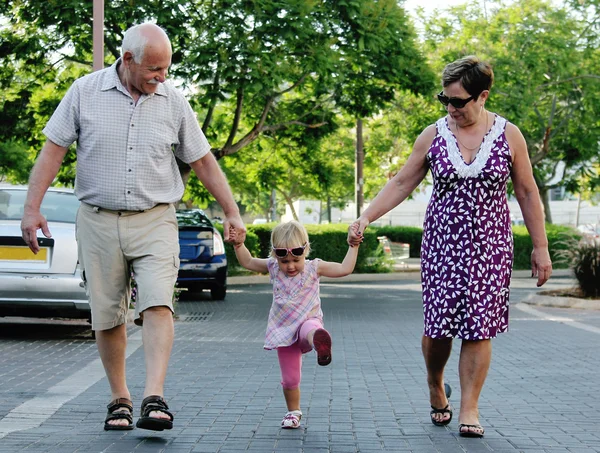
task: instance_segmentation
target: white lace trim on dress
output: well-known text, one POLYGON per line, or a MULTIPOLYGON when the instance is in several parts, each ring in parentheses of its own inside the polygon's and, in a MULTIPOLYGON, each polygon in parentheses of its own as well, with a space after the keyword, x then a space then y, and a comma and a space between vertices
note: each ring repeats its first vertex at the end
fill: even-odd
POLYGON ((486 135, 473 161, 469 165, 465 162, 461 154, 455 137, 450 130, 447 124, 446 117, 439 119, 436 123, 438 134, 443 137, 446 143, 449 159, 461 178, 477 177, 485 166, 489 158, 494 141, 504 132, 506 122, 505 118, 495 115, 495 119, 491 129, 486 135))

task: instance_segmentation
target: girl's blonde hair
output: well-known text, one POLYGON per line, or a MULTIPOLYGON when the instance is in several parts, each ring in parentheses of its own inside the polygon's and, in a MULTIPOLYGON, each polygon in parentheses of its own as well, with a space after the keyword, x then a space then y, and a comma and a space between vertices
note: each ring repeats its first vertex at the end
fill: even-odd
MULTIPOLYGON (((307 245, 304 254, 305 258, 310 252, 310 244, 307 231, 303 225, 296 221, 292 220, 278 225, 272 230, 271 237, 271 246, 277 248, 286 248, 301 247, 306 243, 307 245)), ((271 249, 271 256, 275 257, 274 251, 271 249)))

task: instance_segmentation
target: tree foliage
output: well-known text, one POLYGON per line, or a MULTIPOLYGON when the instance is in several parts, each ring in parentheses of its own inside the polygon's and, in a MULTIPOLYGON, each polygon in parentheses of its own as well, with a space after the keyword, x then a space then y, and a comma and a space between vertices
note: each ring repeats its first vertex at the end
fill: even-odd
MULTIPOLYGON (((431 85, 433 78, 417 48, 414 31, 404 11, 395 0, 270 0, 160 1, 118 0, 105 3, 105 62, 110 65, 119 55, 119 47, 124 31, 133 24, 153 20, 165 29, 172 40, 174 52, 171 74, 187 92, 217 158, 233 155, 253 143, 252 151, 272 148, 285 149, 287 154, 304 153, 302 161, 314 165, 310 173, 321 182, 314 183, 327 192, 334 184, 330 181, 334 172, 326 165, 318 166, 318 139, 334 131, 340 108, 359 116, 370 116, 391 100, 399 87, 417 92, 431 85)), ((0 84, 14 93, 13 120, 26 130, 41 128, 31 123, 44 123, 64 92, 57 82, 65 69, 77 64, 91 69, 92 52, 91 31, 92 3, 78 0, 9 0, 0 6, 0 14, 7 20, 0 34, 0 56, 11 64, 0 71, 0 84), (55 89, 48 99, 46 111, 34 120, 28 111, 33 93, 54 83, 55 89)), ((274 180, 264 168, 254 181, 233 176, 239 165, 228 165, 233 181, 239 180, 245 190, 250 183, 262 188, 274 180)), ((298 158, 290 159, 295 178, 301 180, 305 167, 298 167, 298 158)), ((187 193, 201 199, 207 195, 195 184, 187 193)), ((237 159, 247 164, 251 157, 237 159)), ((65 83, 73 80, 63 76, 65 83)))
POLYGON ((502 2, 487 2, 493 6, 486 16, 474 2, 466 6, 453 8, 446 17, 432 18, 427 22, 425 48, 432 57, 432 64, 440 73, 444 65, 464 55, 475 54, 493 64, 495 80, 488 106, 518 126, 525 136, 537 183, 546 206, 547 221, 552 221, 548 201, 548 190, 558 185, 564 185, 571 191, 579 190, 581 167, 598 160, 600 131, 600 57, 598 50, 598 16, 589 17, 571 8, 555 6, 549 2, 540 0, 520 0, 508 6, 502 6, 502 2))

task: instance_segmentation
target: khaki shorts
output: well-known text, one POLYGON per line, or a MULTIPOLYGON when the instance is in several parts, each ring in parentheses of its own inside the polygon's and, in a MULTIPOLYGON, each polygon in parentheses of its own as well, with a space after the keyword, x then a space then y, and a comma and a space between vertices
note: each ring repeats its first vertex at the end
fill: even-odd
POLYGON ((135 316, 136 323, 140 323, 140 313, 153 306, 167 306, 173 311, 173 295, 179 267, 179 253, 178 228, 174 205, 162 204, 144 212, 128 211, 111 211, 81 203, 77 216, 76 227, 79 260, 83 270, 83 278, 91 309, 93 330, 106 330, 125 323, 131 296, 130 274, 134 275, 137 285, 135 316))

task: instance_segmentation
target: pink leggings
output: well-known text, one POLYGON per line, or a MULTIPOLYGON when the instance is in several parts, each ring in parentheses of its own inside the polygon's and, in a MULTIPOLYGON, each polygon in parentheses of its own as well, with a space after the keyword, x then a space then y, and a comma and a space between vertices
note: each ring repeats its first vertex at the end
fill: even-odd
POLYGON ((277 350, 280 366, 282 378, 281 384, 284 389, 295 389, 299 387, 301 379, 302 354, 313 349, 311 345, 306 338, 310 332, 323 327, 322 323, 319 319, 311 318, 304 322, 300 328, 297 341, 292 345, 285 347, 278 347, 277 350))

